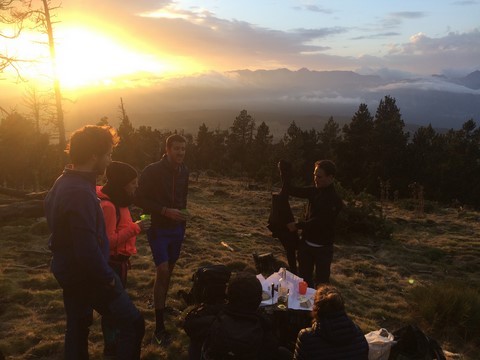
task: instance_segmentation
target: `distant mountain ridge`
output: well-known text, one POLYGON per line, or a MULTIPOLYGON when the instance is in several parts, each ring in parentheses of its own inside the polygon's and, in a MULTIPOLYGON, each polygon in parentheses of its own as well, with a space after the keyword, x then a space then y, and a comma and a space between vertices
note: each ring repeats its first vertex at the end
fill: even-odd
POLYGON ((244 109, 253 114, 259 124, 264 120, 276 135, 283 134, 291 121, 296 121, 301 128, 322 128, 325 121, 331 116, 341 124, 350 120, 361 103, 367 103, 370 113, 374 116, 380 100, 389 95, 394 97, 406 124, 414 128, 430 124, 437 129, 460 128, 464 122, 472 118, 480 123, 480 71, 475 71, 462 78, 452 79, 442 75, 420 77, 390 78, 378 75, 364 75, 351 71, 318 71, 305 69, 293 70, 283 68, 274 70, 238 70, 225 73, 204 74, 200 76, 170 80, 155 87, 110 90, 81 98, 68 109, 69 125, 74 129, 77 124, 85 124, 85 119, 99 119, 105 115, 115 124, 118 118, 119 97, 123 98, 129 116, 135 126, 146 125, 161 129, 182 129, 195 134, 203 121, 211 128, 228 129, 239 112, 244 109))

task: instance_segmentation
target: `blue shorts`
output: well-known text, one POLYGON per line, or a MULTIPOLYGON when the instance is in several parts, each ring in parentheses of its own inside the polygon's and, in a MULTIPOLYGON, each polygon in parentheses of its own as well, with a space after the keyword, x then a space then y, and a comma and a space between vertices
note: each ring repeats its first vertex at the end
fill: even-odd
POLYGON ((180 255, 181 246, 183 242, 185 233, 185 228, 184 224, 179 224, 177 227, 164 229, 152 226, 147 232, 147 237, 152 253, 155 265, 157 266, 165 262, 174 263, 177 261, 180 255))

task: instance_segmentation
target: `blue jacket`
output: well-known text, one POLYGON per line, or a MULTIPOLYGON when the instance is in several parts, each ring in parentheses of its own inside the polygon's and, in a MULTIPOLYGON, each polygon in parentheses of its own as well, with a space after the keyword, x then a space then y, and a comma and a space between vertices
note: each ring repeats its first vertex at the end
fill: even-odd
POLYGON ((311 359, 334 360, 368 360, 369 347, 364 335, 351 319, 347 316, 345 312, 339 312, 323 316, 319 322, 315 322, 311 328, 304 329, 299 332, 295 347, 294 360, 307 360, 311 359))
POLYGON ((113 270, 108 266, 109 250, 109 243, 105 228, 103 214, 95 187, 96 175, 92 173, 81 172, 69 169, 65 169, 63 173, 55 182, 45 199, 45 207, 47 222, 52 234, 49 240, 49 247, 53 254, 51 269, 58 282, 63 288, 86 282, 108 287, 114 277, 113 270))
POLYGON ((165 154, 160 161, 148 165, 143 171, 139 179, 139 185, 136 194, 136 204, 143 209, 144 212, 152 214, 152 225, 164 228, 176 227, 179 223, 168 218, 163 215, 166 208, 185 209, 187 205, 188 184, 189 172, 185 165, 180 165, 176 170, 169 161, 165 154))

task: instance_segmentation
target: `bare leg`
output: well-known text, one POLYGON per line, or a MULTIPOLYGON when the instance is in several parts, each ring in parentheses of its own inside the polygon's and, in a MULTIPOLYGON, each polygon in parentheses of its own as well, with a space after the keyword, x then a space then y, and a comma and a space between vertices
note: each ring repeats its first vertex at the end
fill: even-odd
POLYGON ((154 286, 154 303, 156 319, 156 328, 155 332, 158 333, 165 330, 164 321, 164 312, 166 301, 166 297, 167 295, 171 277, 175 263, 165 262, 157 266, 156 270, 156 274, 154 286))

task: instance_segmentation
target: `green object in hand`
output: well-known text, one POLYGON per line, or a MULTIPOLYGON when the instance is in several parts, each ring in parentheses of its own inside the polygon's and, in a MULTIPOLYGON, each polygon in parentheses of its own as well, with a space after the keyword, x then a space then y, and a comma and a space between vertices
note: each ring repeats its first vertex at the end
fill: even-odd
POLYGON ((182 214, 187 215, 188 217, 189 213, 187 209, 181 209, 180 212, 181 210, 182 214))
POLYGON ((145 220, 149 220, 151 219, 151 215, 149 214, 141 214, 140 216, 140 220, 144 221, 145 220))

